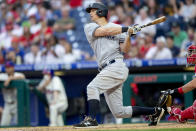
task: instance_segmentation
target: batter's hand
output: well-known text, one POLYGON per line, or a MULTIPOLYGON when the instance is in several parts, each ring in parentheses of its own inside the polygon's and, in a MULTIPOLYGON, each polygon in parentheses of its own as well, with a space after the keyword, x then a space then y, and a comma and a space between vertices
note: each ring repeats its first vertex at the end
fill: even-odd
POLYGON ((141 27, 137 24, 133 25, 135 26, 130 27, 128 31, 129 35, 134 35, 140 31, 141 31, 141 27))

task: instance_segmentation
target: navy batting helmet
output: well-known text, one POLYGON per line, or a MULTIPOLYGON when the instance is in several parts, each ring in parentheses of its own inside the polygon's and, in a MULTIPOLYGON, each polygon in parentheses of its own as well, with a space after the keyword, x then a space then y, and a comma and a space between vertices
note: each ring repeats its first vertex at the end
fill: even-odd
POLYGON ((96 14, 100 17, 107 17, 108 11, 108 9, 104 4, 100 3, 94 3, 90 4, 86 9, 86 12, 90 13, 91 9, 97 9, 96 14))

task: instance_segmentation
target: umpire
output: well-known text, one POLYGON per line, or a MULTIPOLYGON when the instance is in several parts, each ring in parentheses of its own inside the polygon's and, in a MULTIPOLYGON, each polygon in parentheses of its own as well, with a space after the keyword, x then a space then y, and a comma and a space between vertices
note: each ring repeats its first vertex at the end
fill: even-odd
POLYGON ((95 118, 97 113, 99 112, 99 106, 100 94, 104 93, 105 98, 108 105, 113 115, 118 118, 127 118, 134 117, 140 115, 149 115, 152 121, 149 125, 156 125, 159 121, 165 110, 161 108, 154 108, 142 107, 134 106, 136 107, 128 106, 123 106, 122 99, 122 89, 124 81, 127 79, 129 70, 128 69, 123 61, 123 57, 122 53, 128 52, 131 47, 130 38, 131 34, 135 34, 141 30, 140 26, 136 25, 132 27, 123 27, 119 25, 112 23, 108 23, 107 18, 108 10, 106 6, 101 3, 93 3, 88 6, 86 10, 90 15, 92 22, 85 25, 84 29, 87 39, 91 46, 95 54, 99 68, 99 74, 91 81, 87 87, 87 93, 89 109, 89 116, 85 117, 85 118, 81 123, 74 125, 75 128, 90 127, 94 127, 99 126, 95 118))

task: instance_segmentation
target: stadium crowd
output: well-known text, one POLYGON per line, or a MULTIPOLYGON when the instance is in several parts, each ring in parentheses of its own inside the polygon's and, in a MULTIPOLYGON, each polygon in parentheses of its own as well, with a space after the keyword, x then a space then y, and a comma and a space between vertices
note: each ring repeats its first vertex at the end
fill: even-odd
POLYGON ((120 24, 124 26, 130 26, 136 24, 141 25, 161 16, 167 16, 167 21, 163 23, 142 29, 141 33, 132 38, 132 47, 129 52, 125 56, 126 59, 134 58, 145 59, 169 59, 177 57, 185 57, 187 47, 192 43, 196 44, 196 1, 192 0, 167 0, 163 1, 159 0, 0 0, 0 64, 4 64, 6 60, 10 60, 17 64, 60 63, 70 63, 83 60, 95 60, 91 49, 85 37, 83 29, 83 25, 89 21, 88 15, 84 10, 89 3, 95 2, 102 2, 108 6, 109 12, 108 21, 120 24))

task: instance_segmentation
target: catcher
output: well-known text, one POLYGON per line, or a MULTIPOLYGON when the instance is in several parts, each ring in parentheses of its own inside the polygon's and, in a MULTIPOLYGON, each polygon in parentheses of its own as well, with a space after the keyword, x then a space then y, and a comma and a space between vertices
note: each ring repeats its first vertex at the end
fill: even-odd
MULTIPOLYGON (((191 91, 196 88, 196 65, 195 66, 195 78, 188 83, 183 86, 172 90, 173 89, 169 89, 165 91, 160 92, 162 93, 162 94, 159 100, 158 106, 163 107, 167 107, 167 110, 170 115, 178 121, 176 122, 184 123, 189 119, 193 120, 193 118, 196 122, 196 99, 193 103, 193 105, 184 110, 182 110, 179 108, 171 106, 172 100, 172 95, 177 94, 183 94, 188 92, 191 91)), ((188 47, 187 63, 190 64, 196 64, 196 50, 196 45, 192 45, 188 47)))

